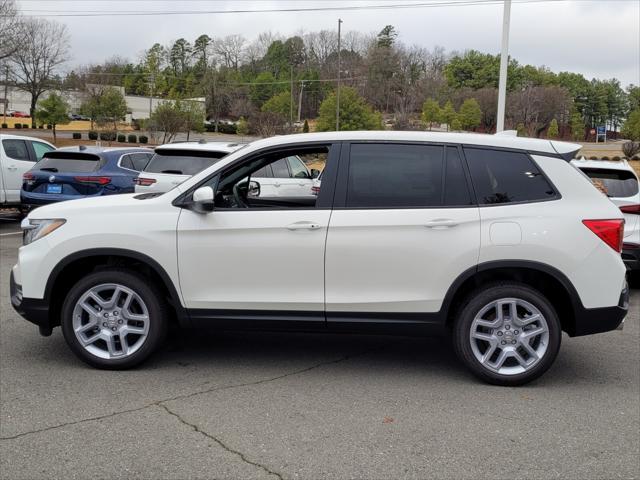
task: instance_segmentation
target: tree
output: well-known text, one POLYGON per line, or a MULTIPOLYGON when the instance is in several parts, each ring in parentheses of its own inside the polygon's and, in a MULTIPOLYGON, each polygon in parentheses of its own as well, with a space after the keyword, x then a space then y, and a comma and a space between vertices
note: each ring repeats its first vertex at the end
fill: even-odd
POLYGON ((52 131, 55 143, 57 139, 56 136, 56 126, 60 124, 67 124, 70 122, 69 115, 69 105, 61 96, 55 93, 51 93, 47 98, 38 103, 37 117, 41 122, 52 125, 52 131))
POLYGON ((482 118, 482 112, 478 103, 474 98, 467 98, 462 104, 457 117, 460 122, 461 128, 467 130, 474 129, 480 125, 482 118))
POLYGON ((387 48, 391 48, 393 45, 398 34, 397 33, 394 26, 390 25, 386 25, 379 33, 377 36, 377 43, 378 47, 387 48))
POLYGON ((264 112, 268 112, 275 113, 281 115, 284 119, 289 118, 291 110, 291 96, 289 91, 286 91, 273 96, 262 105, 261 110, 264 112))
POLYGON ((623 144, 622 147, 623 154, 629 159, 630 159, 640 152, 640 142, 628 141, 623 144))
POLYGON ((441 120, 447 124, 447 129, 448 131, 452 122, 456 117, 456 112, 451 101, 449 99, 445 104, 441 112, 441 120))
POLYGON ((558 122, 557 121, 554 117, 551 121, 547 131, 547 137, 553 139, 557 138, 559 134, 558 122))
POLYGON ((30 111, 32 128, 36 128, 36 120, 35 116, 37 103, 43 92, 51 86, 56 70, 66 59, 69 48, 69 42, 66 27, 59 23, 32 17, 22 21, 20 29, 23 37, 29 39, 28 43, 24 41, 11 57, 12 69, 17 80, 18 87, 31 95, 30 111))
POLYGON ((242 116, 238 119, 237 126, 237 134, 242 136, 246 136, 249 132, 249 128, 248 123, 245 118, 242 116))
POLYGON ((2 39, 0 42, 0 62, 9 57, 21 46, 21 41, 19 36, 20 32, 20 19, 15 0, 0 0, 0 32, 2 32, 2 39))
MULTIPOLYGON (((366 102, 363 98, 359 96, 355 89, 350 87, 343 87, 341 90, 340 103, 340 131, 365 130, 378 130, 383 128, 381 115, 373 110, 366 102)), ((336 122, 336 96, 334 91, 320 104, 319 116, 316 131, 331 131, 335 130, 336 122)))
POLYGON ((98 123, 113 123, 113 128, 115 132, 118 128, 118 123, 127 115, 127 107, 125 99, 120 90, 116 88, 109 87, 104 89, 99 101, 99 106, 97 118, 98 123))
POLYGON ((576 112, 572 114, 570 121, 570 126, 572 138, 575 141, 580 141, 584 139, 585 126, 582 117, 579 113, 576 112))
POLYGON ((185 100, 179 103, 179 106, 184 116, 184 127, 187 133, 187 142, 189 139, 191 130, 201 133, 204 131, 205 112, 204 107, 200 102, 185 100))
POLYGON ((640 108, 639 108, 632 111, 628 116, 622 128, 621 133, 622 137, 634 141, 640 141, 640 108))
POLYGON ((425 101, 422 108, 422 113, 421 118, 423 123, 430 131, 432 127, 432 123, 438 122, 441 116, 441 110, 439 105, 437 101, 431 98, 425 101))
POLYGON ((524 123, 518 123, 516 127, 518 137, 525 137, 527 133, 526 130, 524 123))
POLYGON ((185 118, 184 113, 179 102, 175 101, 166 101, 159 104, 152 113, 150 120, 155 130, 163 131, 163 138, 162 143, 170 143, 176 135, 176 134, 185 129, 185 118))
POLYGON ((303 126, 302 133, 309 133, 310 129, 309 130, 309 125, 307 119, 305 119, 303 126))
POLYGON ((460 115, 456 115, 451 122, 451 130, 455 131, 459 131, 463 129, 464 128, 461 119, 460 115))

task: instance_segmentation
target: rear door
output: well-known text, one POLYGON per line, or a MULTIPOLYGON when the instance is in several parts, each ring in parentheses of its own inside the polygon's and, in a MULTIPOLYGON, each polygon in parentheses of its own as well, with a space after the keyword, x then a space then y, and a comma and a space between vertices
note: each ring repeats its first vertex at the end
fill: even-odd
POLYGON ((333 213, 330 222, 326 248, 326 302, 327 320, 334 325, 353 325, 376 318, 377 322, 397 325, 410 323, 422 324, 437 320, 434 313, 439 311, 448 288, 461 273, 477 264, 480 239, 479 211, 470 194, 469 182, 459 147, 428 144, 375 143, 354 143, 341 149, 347 154, 341 159, 333 213))
POLYGON ((34 166, 34 162, 26 141, 21 139, 3 139, 1 146, 4 152, 3 172, 4 186, 6 194, 5 202, 12 203, 16 203, 20 201, 20 190, 22 186, 22 176, 34 166))

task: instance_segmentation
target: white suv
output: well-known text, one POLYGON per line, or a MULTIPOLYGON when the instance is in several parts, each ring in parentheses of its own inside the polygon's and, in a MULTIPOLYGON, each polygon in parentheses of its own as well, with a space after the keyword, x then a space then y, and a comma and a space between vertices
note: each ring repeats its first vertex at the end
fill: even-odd
POLYGON ((551 366, 560 346, 562 330, 572 337, 618 329, 627 313, 629 297, 620 252, 623 233, 623 214, 568 162, 580 145, 551 141, 487 135, 414 132, 336 132, 275 137, 255 142, 231 154, 163 195, 124 195, 74 201, 38 208, 24 221, 25 241, 11 275, 11 297, 15 309, 47 336, 59 324, 71 349, 84 361, 98 368, 121 369, 138 364, 158 348, 171 321, 187 327, 207 325, 230 329, 250 328, 326 332, 367 332, 404 335, 451 334, 459 357, 475 374, 489 382, 505 385, 523 384, 539 376, 551 366), (253 173, 286 157, 312 155, 325 163, 319 195, 269 198, 252 197, 253 173))
POLYGON ((583 158, 579 160, 574 160, 572 163, 588 176, 593 181, 600 183, 600 187, 615 205, 620 208, 624 215, 625 220, 622 258, 630 272, 640 272, 640 185, 636 173, 626 160, 618 161, 587 160, 583 158))

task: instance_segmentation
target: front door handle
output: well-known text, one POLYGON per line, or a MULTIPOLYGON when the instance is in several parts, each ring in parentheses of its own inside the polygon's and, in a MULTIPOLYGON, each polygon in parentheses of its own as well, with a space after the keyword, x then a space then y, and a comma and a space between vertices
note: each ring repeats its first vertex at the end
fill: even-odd
POLYGON ((11 165, 7 167, 8 170, 13 171, 17 170, 17 166, 13 165, 11 165))
POLYGON ((425 223, 424 227, 435 229, 444 229, 454 227, 458 225, 457 221, 450 219, 436 219, 425 223))
POLYGON ((298 222, 291 224, 286 227, 289 230, 302 230, 304 229, 309 230, 313 230, 320 229, 321 225, 316 223, 308 222, 298 222))

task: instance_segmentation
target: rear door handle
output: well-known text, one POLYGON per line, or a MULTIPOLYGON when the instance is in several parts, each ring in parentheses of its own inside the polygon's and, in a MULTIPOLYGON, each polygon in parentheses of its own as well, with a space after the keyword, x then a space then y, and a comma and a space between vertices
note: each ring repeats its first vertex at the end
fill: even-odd
POLYGON ((293 231, 294 230, 303 230, 301 229, 313 230, 320 229, 322 225, 315 223, 301 221, 303 222, 298 222, 288 225, 286 228, 293 231))
POLYGON ((436 219, 425 223, 424 227, 435 229, 444 229, 454 227, 458 225, 457 221, 450 219, 436 219))
POLYGON ((13 171, 17 170, 17 166, 13 165, 11 165, 7 167, 8 170, 13 171))

